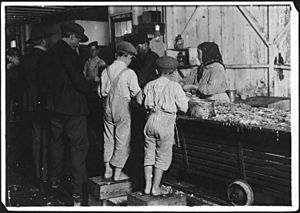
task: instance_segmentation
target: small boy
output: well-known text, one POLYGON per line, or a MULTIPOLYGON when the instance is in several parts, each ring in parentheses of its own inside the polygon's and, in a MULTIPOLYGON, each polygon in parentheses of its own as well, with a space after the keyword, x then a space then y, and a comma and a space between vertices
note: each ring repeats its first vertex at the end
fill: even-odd
POLYGON ((148 83, 141 92, 137 95, 137 102, 144 105, 144 106, 149 112, 149 116, 144 129, 145 140, 144 151, 145 149, 144 167, 145 179, 146 183, 144 191, 145 194, 150 194, 154 196, 165 194, 164 190, 159 187, 164 170, 165 172, 169 167, 172 160, 172 147, 174 143, 174 129, 176 118, 176 114, 177 110, 186 112, 188 108, 188 100, 181 86, 176 82, 172 81, 172 74, 176 69, 179 63, 172 57, 168 56, 164 56, 157 59, 156 63, 160 76, 159 78, 148 83), (154 174, 153 185, 152 182, 153 165, 154 167, 154 174))
POLYGON ((106 65, 105 61, 103 60, 98 56, 99 52, 99 46, 97 41, 95 41, 88 44, 88 45, 91 56, 86 62, 84 68, 83 72, 87 80, 96 81, 97 78, 101 71, 106 65))
POLYGON ((104 157, 105 169, 104 178, 108 179, 112 177, 115 181, 127 179, 128 177, 122 170, 128 158, 130 152, 131 126, 131 116, 129 104, 132 98, 136 96, 140 90, 137 77, 134 71, 128 68, 128 66, 137 53, 136 49, 130 42, 122 41, 117 45, 116 60, 102 72, 99 89, 100 97, 106 97, 104 103, 105 103, 104 110, 104 157))

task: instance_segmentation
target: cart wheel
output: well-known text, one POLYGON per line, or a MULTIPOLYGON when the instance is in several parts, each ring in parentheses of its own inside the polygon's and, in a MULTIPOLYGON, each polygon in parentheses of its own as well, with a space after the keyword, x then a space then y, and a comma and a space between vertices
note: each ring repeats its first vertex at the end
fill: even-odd
POLYGON ((250 186, 245 180, 237 179, 239 180, 236 180, 228 186, 227 191, 227 195, 229 200, 231 204, 236 205, 250 205, 253 203, 254 199, 254 194, 251 187, 250 186))

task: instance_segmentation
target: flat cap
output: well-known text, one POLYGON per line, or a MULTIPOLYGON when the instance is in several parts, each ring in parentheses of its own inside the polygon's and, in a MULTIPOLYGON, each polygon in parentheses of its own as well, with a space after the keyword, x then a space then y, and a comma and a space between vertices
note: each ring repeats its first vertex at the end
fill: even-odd
POLYGON ((88 44, 88 46, 89 48, 94 47, 98 48, 96 47, 98 47, 98 42, 96 41, 94 41, 88 44))
POLYGON ((137 51, 135 47, 130 42, 126 41, 121 41, 117 46, 117 51, 120 52, 126 53, 132 55, 137 55, 137 51))
POLYGON ((172 72, 176 70, 178 66, 178 61, 174 58, 170 56, 161 56, 163 57, 159 57, 156 61, 156 64, 159 72, 162 73, 167 74, 172 72))
POLYGON ((84 33, 85 30, 84 29, 82 26, 76 23, 72 22, 67 22, 69 23, 64 23, 60 25, 60 26, 62 33, 66 33, 67 32, 76 34, 76 36, 77 36, 81 39, 80 42, 87 42, 88 40, 88 38, 84 33))

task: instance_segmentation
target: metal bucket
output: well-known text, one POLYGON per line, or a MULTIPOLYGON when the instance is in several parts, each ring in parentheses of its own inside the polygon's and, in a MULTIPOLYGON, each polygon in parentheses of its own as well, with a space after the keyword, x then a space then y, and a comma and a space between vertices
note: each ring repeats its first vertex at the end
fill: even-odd
POLYGON ((236 94, 236 90, 226 90, 227 95, 229 96, 230 100, 231 103, 235 102, 236 94))
POLYGON ((195 117, 204 119, 208 119, 214 116, 215 115, 214 106, 214 100, 205 99, 201 99, 197 98, 199 99, 191 99, 189 102, 189 112, 192 117, 195 117))

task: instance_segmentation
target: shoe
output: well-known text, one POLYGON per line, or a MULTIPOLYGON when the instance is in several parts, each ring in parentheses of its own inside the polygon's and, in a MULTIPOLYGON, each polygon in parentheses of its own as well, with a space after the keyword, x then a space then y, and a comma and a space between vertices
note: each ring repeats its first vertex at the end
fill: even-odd
POLYGON ((77 203, 82 203, 83 202, 83 198, 81 194, 77 193, 73 193, 72 198, 73 196, 74 201, 77 203))
POLYGON ((51 188, 55 189, 59 188, 60 184, 60 181, 56 180, 55 181, 51 181, 51 188))

